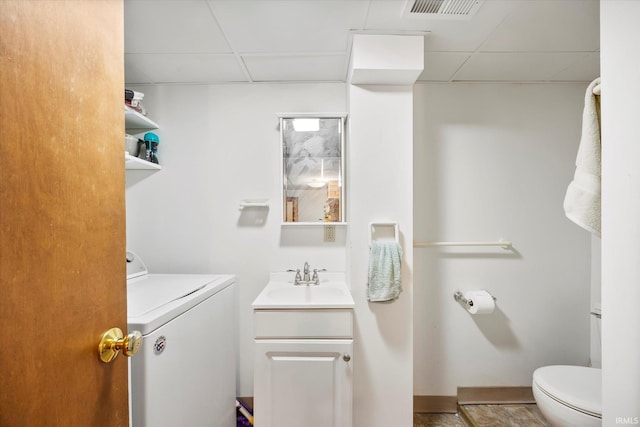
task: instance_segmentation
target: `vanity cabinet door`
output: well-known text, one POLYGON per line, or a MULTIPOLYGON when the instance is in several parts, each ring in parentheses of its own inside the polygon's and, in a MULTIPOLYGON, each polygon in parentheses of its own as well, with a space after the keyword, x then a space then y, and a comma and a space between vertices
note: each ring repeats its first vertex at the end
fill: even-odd
POLYGON ((302 425, 306 427, 350 427, 352 423, 352 360, 353 340, 256 340, 255 378, 254 385, 254 414, 256 427, 298 427, 302 425))

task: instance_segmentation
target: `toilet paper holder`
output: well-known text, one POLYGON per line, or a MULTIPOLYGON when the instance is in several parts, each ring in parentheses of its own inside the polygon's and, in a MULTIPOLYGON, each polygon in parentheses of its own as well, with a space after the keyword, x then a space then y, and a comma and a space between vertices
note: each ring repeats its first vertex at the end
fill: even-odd
MULTIPOLYGON (((454 299, 458 302, 463 304, 467 307, 473 307, 474 303, 473 304, 473 300, 467 299, 461 291, 456 291, 454 294, 454 299)), ((492 295, 487 291, 490 294, 494 301, 498 301, 496 297, 492 295)))

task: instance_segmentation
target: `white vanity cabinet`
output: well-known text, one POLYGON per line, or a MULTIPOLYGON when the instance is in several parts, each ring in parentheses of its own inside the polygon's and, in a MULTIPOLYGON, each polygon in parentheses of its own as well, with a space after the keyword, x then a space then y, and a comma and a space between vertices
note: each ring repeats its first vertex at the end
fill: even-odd
MULTIPOLYGON (((255 358, 254 371, 254 421, 256 427, 352 427, 352 379, 354 362, 353 351, 353 301, 345 286, 345 291, 350 302, 338 308, 332 308, 330 304, 308 305, 294 303, 297 296, 282 296, 292 302, 288 305, 269 302, 269 285, 254 303, 255 358)), ((314 297, 314 289, 296 289, 289 283, 291 291, 303 295, 311 301, 314 297)), ((279 295, 273 291, 270 295, 279 295)))

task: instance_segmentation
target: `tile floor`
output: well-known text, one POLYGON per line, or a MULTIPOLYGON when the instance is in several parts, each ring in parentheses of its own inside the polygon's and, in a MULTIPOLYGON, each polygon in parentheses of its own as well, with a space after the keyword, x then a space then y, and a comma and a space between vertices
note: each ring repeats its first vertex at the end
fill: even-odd
MULTIPOLYGON (((483 405, 463 405, 461 411, 465 411, 470 420, 465 420, 463 415, 459 414, 414 414, 413 421, 413 427, 550 427, 535 404, 504 404, 498 405, 485 404, 483 405)), ((239 414, 237 427, 251 427, 251 424, 243 417, 239 414)), ((248 408, 252 409, 252 399, 240 399, 248 408)))
POLYGON ((462 417, 457 414, 414 414, 414 419, 413 423, 414 427, 467 427, 470 425, 463 421, 462 417))
POLYGON ((502 405, 464 405, 461 410, 466 412, 470 420, 466 421, 462 415, 458 414, 414 414, 414 427, 550 427, 535 404, 504 404, 502 405))

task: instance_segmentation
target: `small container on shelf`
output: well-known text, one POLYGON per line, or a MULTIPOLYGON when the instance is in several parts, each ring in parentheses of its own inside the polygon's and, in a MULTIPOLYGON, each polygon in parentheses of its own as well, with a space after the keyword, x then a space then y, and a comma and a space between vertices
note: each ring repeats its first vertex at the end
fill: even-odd
POLYGON ((139 150, 140 148, 139 143, 139 139, 136 137, 131 135, 125 134, 125 149, 129 155, 136 157, 138 156, 139 150))
POLYGON ((157 155, 157 151, 159 143, 159 136, 152 132, 147 132, 144 136, 144 140, 146 149, 145 156, 145 160, 149 161, 153 163, 159 164, 157 155))

